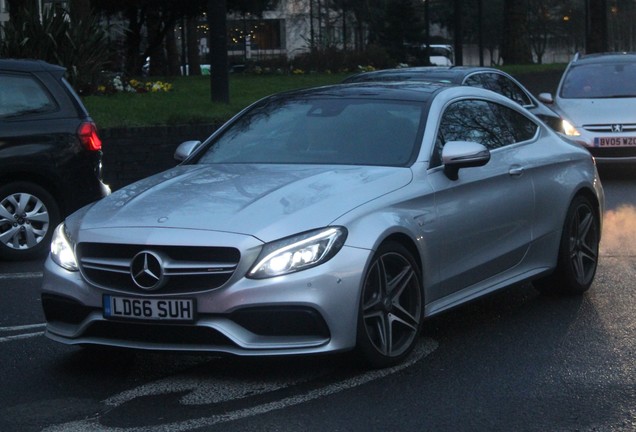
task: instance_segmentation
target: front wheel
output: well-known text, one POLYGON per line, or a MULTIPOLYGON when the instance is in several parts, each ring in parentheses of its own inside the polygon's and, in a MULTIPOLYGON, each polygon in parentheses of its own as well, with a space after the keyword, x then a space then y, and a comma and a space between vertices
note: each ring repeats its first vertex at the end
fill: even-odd
POLYGON ((584 196, 577 196, 572 202, 568 210, 563 230, 558 257, 557 267, 552 275, 534 282, 535 287, 542 293, 553 294, 581 294, 589 289, 593 281, 598 264, 600 236, 600 222, 599 217, 591 201, 584 196))
POLYGON ((57 204, 51 194, 41 187, 35 184, 27 182, 13 182, 0 187, 0 258, 12 260, 31 259, 44 255, 50 249, 50 243, 54 229, 60 221, 60 212, 57 204))
POLYGON ((418 267, 411 253, 399 243, 387 242, 381 246, 375 254, 368 268, 364 279, 359 309, 357 349, 363 360, 371 367, 387 367, 401 362, 414 347, 420 330, 423 317, 423 298, 418 267))

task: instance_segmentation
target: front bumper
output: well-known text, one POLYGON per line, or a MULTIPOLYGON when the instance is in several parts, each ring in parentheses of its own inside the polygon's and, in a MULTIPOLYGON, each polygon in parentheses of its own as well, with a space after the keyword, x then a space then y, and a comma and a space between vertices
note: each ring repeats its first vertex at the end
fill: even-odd
MULTIPOLYGON (((141 349, 229 353, 239 355, 279 355, 321 353, 348 350, 355 346, 356 340, 358 309, 363 274, 370 251, 345 246, 334 258, 318 267, 280 277, 258 280, 235 278, 220 288, 201 292, 164 294, 164 298, 193 298, 197 308, 195 321, 191 323, 149 322, 134 320, 121 321, 104 318, 102 296, 114 293, 88 284, 78 272, 69 272, 56 265, 50 258, 46 260, 42 291, 42 303, 47 321, 46 336, 53 340, 67 344, 92 344, 141 349)), ((139 293, 136 298, 162 296, 158 294, 139 293)))

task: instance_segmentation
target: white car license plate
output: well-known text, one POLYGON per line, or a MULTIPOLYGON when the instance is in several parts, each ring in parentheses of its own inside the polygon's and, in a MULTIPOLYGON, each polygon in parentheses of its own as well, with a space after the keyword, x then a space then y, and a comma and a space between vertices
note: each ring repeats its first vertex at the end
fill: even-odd
POLYGON ((193 299, 155 299, 123 297, 104 295, 103 300, 104 315, 106 318, 125 319, 153 320, 168 321, 193 321, 195 314, 195 303, 193 299))
POLYGON ((632 146, 636 146, 636 137, 598 137, 594 139, 594 143, 596 147, 615 147, 632 146))

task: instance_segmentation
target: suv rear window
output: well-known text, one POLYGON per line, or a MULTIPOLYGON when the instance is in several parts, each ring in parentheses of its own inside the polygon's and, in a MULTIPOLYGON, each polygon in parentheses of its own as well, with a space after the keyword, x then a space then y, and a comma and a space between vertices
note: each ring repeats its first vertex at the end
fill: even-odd
POLYGON ((33 78, 29 76, 9 75, 0 74, 0 118, 18 117, 24 115, 49 112, 56 109, 56 105, 46 90, 33 78))

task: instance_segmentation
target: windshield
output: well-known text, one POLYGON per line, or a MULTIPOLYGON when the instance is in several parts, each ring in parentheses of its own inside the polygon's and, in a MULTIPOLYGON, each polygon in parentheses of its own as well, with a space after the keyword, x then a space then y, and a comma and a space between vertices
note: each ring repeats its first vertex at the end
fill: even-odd
POLYGON ((622 63, 604 63, 600 64, 587 64, 571 67, 568 72, 564 80, 561 92, 561 97, 566 98, 615 98, 636 97, 636 64, 622 63))
POLYGON ((218 137, 200 159, 198 163, 336 164, 404 166, 410 161, 417 148, 416 144, 422 133, 423 104, 410 102, 360 99, 332 98, 271 98, 259 104, 243 115, 218 137))

